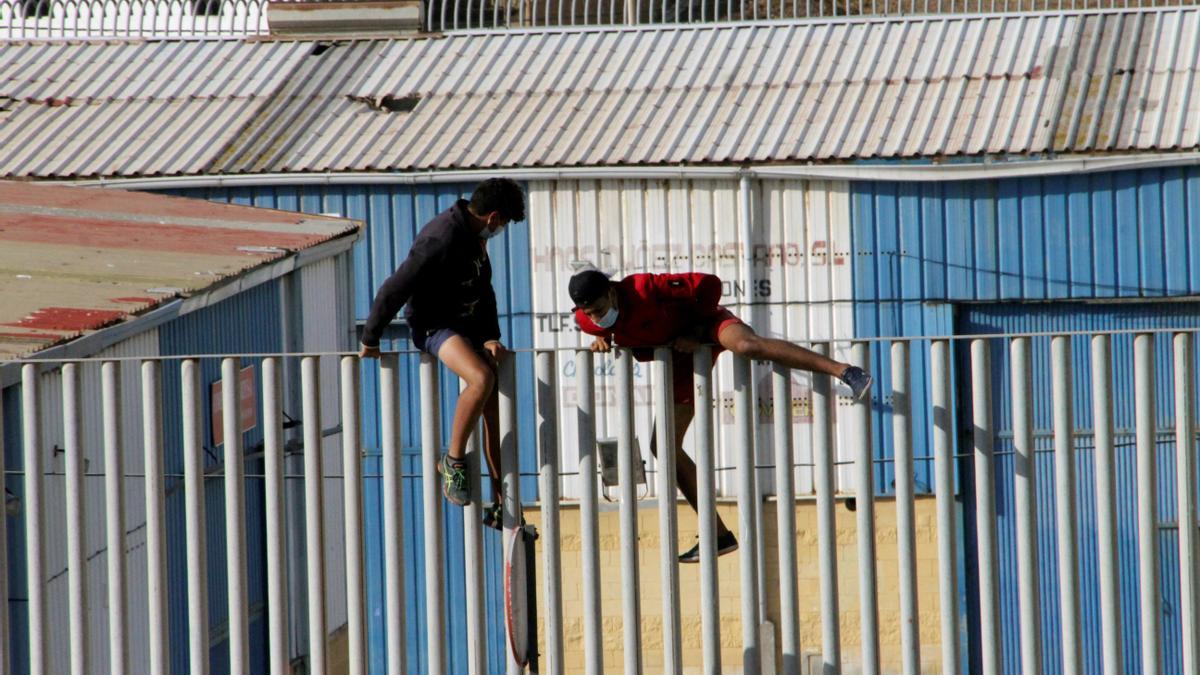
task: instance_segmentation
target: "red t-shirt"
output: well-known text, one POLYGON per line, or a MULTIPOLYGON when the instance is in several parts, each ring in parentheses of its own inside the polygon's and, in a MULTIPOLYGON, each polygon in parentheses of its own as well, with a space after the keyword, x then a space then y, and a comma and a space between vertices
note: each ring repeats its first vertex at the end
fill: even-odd
POLYGON ((587 334, 612 339, 616 345, 632 348, 641 348, 668 345, 678 337, 687 336, 703 341, 708 339, 705 333, 711 323, 722 311, 720 304, 722 285, 718 276, 701 273, 662 274, 642 273, 628 276, 616 283, 619 313, 616 323, 608 329, 600 328, 578 308, 575 313, 577 324, 587 334))

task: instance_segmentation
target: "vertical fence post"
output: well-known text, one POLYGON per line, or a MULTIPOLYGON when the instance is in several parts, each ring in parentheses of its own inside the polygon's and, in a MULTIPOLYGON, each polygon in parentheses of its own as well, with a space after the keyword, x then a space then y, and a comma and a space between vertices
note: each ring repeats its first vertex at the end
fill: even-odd
POLYGON ((384 546, 385 561, 386 661, 389 673, 406 673, 407 661, 403 541, 403 488, 400 437, 401 433, 400 406, 398 395, 399 379, 398 354, 385 354, 380 357, 381 443, 383 464, 384 546))
POLYGON ((1032 369, 1029 337, 1017 337, 1010 340, 1012 399, 1012 426, 1014 435, 1015 471, 1014 487, 1017 535, 1019 607, 1021 648, 1021 668, 1027 675, 1038 675, 1041 671, 1041 634, 1038 561, 1037 515, 1037 471, 1035 450, 1032 393, 1032 369))
MULTIPOLYGON (((86 675, 88 667, 88 626, 86 588, 87 527, 84 512, 86 502, 85 459, 81 437, 82 415, 80 396, 79 363, 65 363, 62 368, 64 447, 66 458, 66 492, 67 546, 70 666, 72 675, 86 675)), ((4 594, 4 612, 6 616, 8 596, 4 594)), ((0 539, 0 548, 6 548, 6 540, 0 539)))
POLYGON ((632 353, 624 349, 614 350, 616 364, 616 410, 618 441, 618 468, 620 503, 619 510, 621 551, 624 663, 624 672, 628 675, 638 675, 642 672, 640 582, 638 554, 637 489, 634 480, 634 438, 632 353))
MULTIPOLYGON (((830 376, 814 372, 812 396, 813 426, 812 430, 817 512, 818 534, 819 575, 823 581, 820 586, 821 605, 823 674, 841 673, 840 621, 837 554, 837 536, 835 510, 836 494, 832 424, 833 396, 830 376)), ((830 352, 830 344, 813 345, 816 351, 827 357, 830 352)))
POLYGON ((981 607, 982 658, 984 675, 1000 675, 1001 663, 998 587, 998 564, 994 488, 994 472, 992 403, 990 346, 986 338, 971 339, 971 361, 974 459, 976 489, 981 607))
POLYGON ((365 675, 367 668, 367 642, 363 566, 362 481, 359 384, 360 367, 358 356, 341 356, 341 397, 345 563, 347 604, 349 668, 351 675, 365 675))
POLYGON ((953 399, 950 360, 950 343, 945 340, 934 340, 930 346, 931 399, 933 418, 932 434, 935 463, 935 492, 937 516, 941 659, 942 672, 949 673, 957 672, 959 668, 958 600, 955 483, 954 479, 953 436, 956 426, 951 408, 953 399))
MULTIPOLYGON (((168 617, 168 612, 164 474, 163 459, 161 367, 158 361, 146 360, 142 364, 143 459, 145 479, 145 497, 148 585, 148 611, 150 617, 168 617)), ((149 624, 149 668, 151 672, 168 673, 169 652, 169 633, 166 622, 151 620, 149 624)))
POLYGON ((704 345, 693 356, 694 397, 695 417, 693 427, 696 456, 698 492, 697 499, 700 553, 701 599, 701 623, 703 654, 703 672, 707 675, 718 675, 721 671, 720 617, 716 553, 715 472, 712 389, 712 349, 704 345))
POLYGON ((189 645, 190 675, 209 675, 209 646, 205 504, 203 432, 201 421, 200 365, 196 359, 188 359, 181 362, 183 451, 184 459, 185 514, 187 544, 189 645))
POLYGON ((242 451, 242 434, 240 420, 240 398, 239 359, 229 357, 222 359, 222 388, 225 506, 225 530, 227 546, 227 572, 228 588, 230 673, 249 673, 249 629, 244 508, 244 469, 242 451))
POLYGON ((1184 673, 1195 673, 1200 666, 1200 626, 1197 622, 1197 583, 1196 454, 1193 379, 1193 334, 1180 332, 1174 335, 1177 475, 1180 569, 1183 669, 1184 673))
POLYGON ((1073 675, 1081 671, 1083 661, 1080 640, 1080 614, 1077 530, 1074 431, 1073 383, 1071 337, 1059 335, 1051 339, 1053 384, 1055 465, 1056 477, 1056 500, 1059 572, 1059 597, 1062 637, 1063 673, 1073 675))
POLYGON ((1142 652, 1142 675, 1157 675, 1161 670, 1160 641, 1160 622, 1161 600, 1159 594, 1159 560, 1158 553, 1156 412, 1154 359, 1155 337, 1149 332, 1134 337, 1134 357, 1138 508, 1139 569, 1142 652))
POLYGON ((575 355, 576 362, 577 410, 577 437, 579 457, 580 492, 581 570, 583 574, 584 644, 585 671, 587 675, 601 675, 603 671, 603 641, 601 615, 598 509, 595 419, 594 366, 591 350, 576 350, 575 355))
POLYGON ((784 672, 799 672, 802 658, 799 635, 799 601, 798 597, 795 522, 794 457, 792 443, 792 417, 791 370, 776 363, 772 378, 773 424, 775 455, 777 530, 779 553, 778 568, 779 580, 781 652, 784 672))
POLYGON ((1119 568, 1117 553, 1116 486, 1116 466, 1114 454, 1112 401, 1111 340, 1110 335, 1093 335, 1091 340, 1092 356, 1093 425, 1095 436, 1095 465, 1098 559, 1100 595, 1102 648, 1105 675, 1120 675, 1123 671, 1121 617, 1118 580, 1119 568))
MULTIPOLYGON (((850 423, 861 429, 861 441, 856 453, 856 502, 862 659, 862 668, 864 673, 877 674, 880 668, 879 654, 874 499, 874 469, 871 424, 871 404, 872 398, 870 393, 850 408, 850 423)), ((868 343, 855 343, 852 347, 852 361, 866 370, 870 369, 868 343)))
POLYGON ((307 356, 302 359, 301 366, 304 450, 305 503, 308 613, 309 667, 312 675, 324 675, 328 669, 327 646, 327 621, 325 597, 325 566, 323 510, 324 498, 323 440, 319 372, 319 357, 307 356))
POLYGON ((126 559, 125 554, 124 469, 121 418, 120 366, 118 362, 106 361, 101 365, 103 426, 105 465, 106 517, 109 642, 110 672, 117 673, 125 672, 128 666, 128 640, 126 634, 127 606, 125 584, 126 559))
POLYGON ((264 474, 266 525, 267 582, 269 633, 268 653, 271 672, 286 673, 289 664, 285 523, 286 506, 284 496, 284 461, 281 376, 278 358, 265 358, 262 362, 264 474))
POLYGON ((757 507, 755 435, 753 426, 754 418, 753 384, 751 376, 751 362, 747 358, 738 356, 734 360, 735 417, 736 421, 739 530, 742 544, 739 548, 740 559, 743 650, 743 669, 748 674, 759 674, 762 660, 759 626, 759 598, 756 511, 757 507))
POLYGON ((675 544, 678 540, 676 504, 676 477, 673 380, 672 364, 673 354, 671 348, 657 348, 655 352, 655 391, 654 402, 657 455, 656 467, 659 508, 660 569, 662 589, 663 632, 663 672, 678 674, 682 671, 681 626, 679 599, 680 594, 678 562, 675 544))
POLYGON ((444 576, 445 554, 441 537, 442 523, 442 496, 439 484, 441 480, 439 466, 441 451, 439 424, 439 410, 438 363, 432 355, 421 353, 420 360, 421 421, 424 523, 426 614, 426 644, 429 675, 445 674, 445 644, 441 637, 445 619, 444 576))
POLYGON ((901 339, 891 343, 893 426, 895 469, 896 513, 899 567, 902 668, 905 675, 915 675, 920 672, 920 644, 917 590, 913 451, 912 446, 912 413, 909 344, 901 339))
POLYGON ((538 427, 538 447, 540 482, 544 573, 543 591, 546 607, 545 629, 549 660, 549 673, 560 674, 564 671, 562 614, 561 563, 559 516, 559 447, 557 377, 557 359, 554 351, 537 352, 536 360, 538 427))

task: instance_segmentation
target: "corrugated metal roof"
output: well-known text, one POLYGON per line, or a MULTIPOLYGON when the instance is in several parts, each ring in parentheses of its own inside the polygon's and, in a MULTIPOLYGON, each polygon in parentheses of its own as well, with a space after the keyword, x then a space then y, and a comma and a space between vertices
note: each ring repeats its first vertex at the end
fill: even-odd
POLYGON ((358 229, 353 221, 126 191, 0 182, 0 360, 28 354, 84 333, 122 321, 180 295, 193 294, 261 264, 358 229))
POLYGON ((0 147, 16 149, 0 158, 0 175, 36 177, 183 175, 207 173, 428 170, 483 168, 832 161, 861 159, 1191 150, 1200 146, 1200 8, 993 14, 688 26, 614 27, 333 42, 143 41, 8 44, 0 54, 0 147), (400 98, 420 97, 414 110, 398 110, 400 98))

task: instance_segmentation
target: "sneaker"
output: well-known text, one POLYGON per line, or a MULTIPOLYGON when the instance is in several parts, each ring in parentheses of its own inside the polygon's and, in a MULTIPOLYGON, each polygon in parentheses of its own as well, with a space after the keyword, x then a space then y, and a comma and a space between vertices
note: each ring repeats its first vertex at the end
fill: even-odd
POLYGON ((859 367, 855 366, 848 366, 838 378, 851 389, 851 399, 856 402, 862 399, 872 383, 873 379, 871 375, 859 367))
MULTIPOLYGON (((716 555, 719 556, 738 550, 738 542, 732 532, 727 532, 717 537, 717 548, 716 555)), ((700 545, 698 541, 692 548, 679 556, 679 563, 700 563, 700 545)))
POLYGON ((466 462, 452 460, 448 455, 444 455, 440 463, 440 468, 443 479, 442 492, 449 501, 460 506, 464 506, 470 503, 471 497, 466 462))

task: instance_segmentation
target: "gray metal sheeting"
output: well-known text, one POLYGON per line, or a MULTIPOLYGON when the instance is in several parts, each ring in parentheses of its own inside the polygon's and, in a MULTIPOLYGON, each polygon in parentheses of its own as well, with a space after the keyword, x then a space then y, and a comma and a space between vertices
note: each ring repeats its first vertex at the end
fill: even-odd
POLYGON ((7 44, 0 59, 0 175, 39 177, 179 175, 210 173, 431 170, 519 167, 717 164, 962 156, 1193 150, 1200 145, 1200 8, 1185 8, 777 22, 752 24, 595 28, 320 43, 287 41, 140 41, 7 44), (410 112, 388 111, 390 101, 416 95, 421 101, 410 112))

